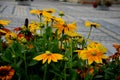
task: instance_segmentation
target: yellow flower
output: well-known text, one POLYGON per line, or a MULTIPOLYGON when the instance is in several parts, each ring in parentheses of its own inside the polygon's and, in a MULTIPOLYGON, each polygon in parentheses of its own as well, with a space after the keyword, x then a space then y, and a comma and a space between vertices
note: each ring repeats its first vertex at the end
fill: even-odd
MULTIPOLYGON (((83 50, 76 50, 74 51, 78 53, 78 57, 81 58, 81 53, 83 50)), ((86 50, 84 50, 84 51, 85 51, 86 50)))
POLYGON ((88 60, 88 64, 92 64, 94 62, 98 63, 102 63, 102 59, 106 59, 108 57, 106 55, 102 53, 99 49, 95 48, 87 48, 89 49, 85 49, 78 52, 78 57, 84 60, 88 60))
POLYGON ((76 32, 67 31, 65 34, 71 37, 76 37, 80 35, 76 32))
POLYGON ((53 22, 57 22, 64 23, 65 22, 63 18, 62 20, 62 18, 53 16, 52 18, 53 22))
POLYGON ((40 30, 40 23, 38 22, 32 22, 29 24, 29 28, 30 32, 34 33, 35 34, 37 30, 40 30))
POLYGON ((55 13, 56 11, 57 10, 50 8, 52 9, 45 9, 46 12, 51 13, 55 13))
POLYGON ((66 31, 68 32, 64 33, 70 37, 74 38, 78 43, 79 41, 79 43, 83 41, 83 37, 80 33, 79 35, 77 32, 66 31))
POLYGON ((81 35, 79 35, 77 39, 78 42, 82 42, 83 40, 83 36, 81 35))
POLYGON ((90 42, 87 46, 87 50, 89 48, 95 48, 102 52, 102 53, 106 53, 107 52, 107 48, 100 43, 96 42, 92 42, 94 41, 90 42))
POLYGON ((46 52, 35 57, 33 59, 38 61, 42 60, 43 65, 48 59, 48 63, 49 65, 51 61, 56 62, 59 60, 62 60, 63 59, 63 55, 56 53, 51 53, 50 51, 46 51, 46 52))
POLYGON ((7 33, 7 32, 1 29, 0 28, 0 33, 5 33, 3 34, 7 33))
POLYGON ((33 14, 40 16, 41 15, 45 17, 50 17, 51 16, 50 13, 45 10, 31 10, 30 13, 33 14))
POLYGON ((7 44, 10 44, 14 42, 14 40, 18 39, 17 38, 17 34, 13 32, 9 32, 5 34, 5 37, 7 44))
POLYGON ((45 17, 43 21, 45 21, 43 23, 45 24, 52 21, 52 16, 48 16, 50 17, 45 17))
POLYGON ((89 44, 86 46, 88 47, 83 50, 76 50, 77 53, 78 51, 78 57, 84 60, 88 60, 88 64, 92 64, 94 62, 98 63, 102 63, 102 59, 106 59, 108 57, 103 53, 106 53, 107 49, 108 48, 104 47, 101 43, 91 41, 90 44, 89 44))
POLYGON ((72 32, 76 29, 77 29, 76 23, 74 22, 67 24, 64 22, 59 22, 55 24, 54 27, 57 28, 58 28, 58 34, 63 33, 61 32, 65 33, 69 31, 73 31, 72 32))
POLYGON ((17 38, 17 34, 13 32, 10 32, 6 34, 5 37, 6 40, 13 40, 17 38))
POLYGON ((4 26, 7 26, 10 22, 11 21, 4 20, 0 20, 0 24, 4 26))
POLYGON ((100 24, 94 22, 86 21, 85 24, 86 27, 93 27, 97 28, 100 27, 100 24))

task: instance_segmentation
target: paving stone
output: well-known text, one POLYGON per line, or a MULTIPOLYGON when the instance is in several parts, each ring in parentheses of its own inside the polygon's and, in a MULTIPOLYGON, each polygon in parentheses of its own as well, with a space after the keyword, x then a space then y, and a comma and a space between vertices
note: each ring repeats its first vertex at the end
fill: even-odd
POLYGON ((0 13, 4 12, 2 11, 8 6, 4 5, 0 5, 0 13))
POLYGON ((7 27, 11 29, 15 28, 16 27, 24 25, 24 22, 25 18, 29 18, 31 20, 38 20, 38 18, 37 17, 30 14, 29 13, 30 10, 33 9, 43 9, 52 8, 56 9, 57 14, 56 12, 55 16, 58 15, 59 11, 61 10, 65 12, 65 16, 64 19, 68 22, 76 21, 77 23, 78 28, 77 32, 81 34, 86 37, 87 37, 89 30, 89 28, 86 28, 84 25, 85 21, 88 20, 100 23, 103 26, 99 29, 97 29, 93 28, 92 33, 90 37, 90 39, 100 42, 105 45, 108 49, 108 55, 110 55, 115 52, 115 49, 112 47, 113 43, 120 43, 120 35, 119 37, 120 31, 120 24, 119 26, 120 18, 120 8, 119 8, 116 6, 111 7, 109 11, 103 11, 94 9, 91 5, 86 5, 86 6, 78 4, 68 3, 55 1, 41 0, 36 0, 30 4, 32 5, 30 6, 25 6, 17 5, 16 2, 6 2, 6 3, 3 1, 2 4, 0 0, 0 19, 6 19, 11 20, 11 24, 8 26, 7 27), (3 3, 4 2, 4 5, 3 3))

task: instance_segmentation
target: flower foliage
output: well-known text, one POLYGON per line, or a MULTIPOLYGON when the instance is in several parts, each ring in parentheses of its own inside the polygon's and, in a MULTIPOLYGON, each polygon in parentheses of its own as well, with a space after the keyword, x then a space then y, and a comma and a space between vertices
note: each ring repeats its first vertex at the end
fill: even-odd
POLYGON ((119 80, 120 72, 119 67, 120 69, 120 62, 119 58, 120 54, 120 45, 118 44, 114 44, 114 48, 115 46, 117 53, 116 51, 114 55, 108 56, 106 55, 107 51, 107 48, 102 44, 98 42, 90 40, 90 36, 93 28, 99 28, 100 24, 93 22, 87 21, 85 22, 85 26, 89 28, 88 36, 86 37, 83 36, 76 31, 77 27, 76 22, 69 22, 69 23, 62 18, 66 15, 61 10, 58 16, 54 16, 55 10, 53 9, 46 9, 44 10, 31 10, 30 13, 38 17, 38 20, 34 21, 30 21, 27 17, 25 20, 25 24, 20 26, 22 27, 17 27, 12 30, 6 29, 7 25, 9 25, 10 21, 0 20, 0 80, 83 80, 81 79, 90 80, 102 80, 106 79, 108 80, 113 79, 117 79, 119 80))

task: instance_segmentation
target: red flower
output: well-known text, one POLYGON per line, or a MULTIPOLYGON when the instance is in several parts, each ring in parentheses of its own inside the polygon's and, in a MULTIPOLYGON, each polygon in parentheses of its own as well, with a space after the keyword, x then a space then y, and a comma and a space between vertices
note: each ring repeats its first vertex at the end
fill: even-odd
POLYGON ((0 66, 0 80, 11 80, 15 72, 15 70, 11 68, 13 67, 9 66, 0 66))
POLYGON ((95 1, 93 4, 94 9, 95 7, 96 9, 98 5, 95 1))
POLYGON ((14 31, 19 31, 23 29, 20 27, 16 27, 18 28, 14 28, 14 31))

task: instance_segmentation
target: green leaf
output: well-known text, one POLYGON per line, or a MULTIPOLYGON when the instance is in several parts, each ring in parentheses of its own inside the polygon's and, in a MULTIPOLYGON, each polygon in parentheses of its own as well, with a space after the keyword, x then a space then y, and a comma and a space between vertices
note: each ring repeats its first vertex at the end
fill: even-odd
POLYGON ((59 77, 64 78, 64 75, 60 73, 58 73, 52 70, 49 71, 55 74, 55 75, 59 77))
POLYGON ((78 76, 78 74, 76 70, 72 69, 71 68, 70 74, 69 78, 70 76, 70 80, 77 80, 78 76))
POLYGON ((10 60, 8 60, 10 59, 4 56, 1 56, 1 59, 6 62, 11 63, 13 62, 10 60))
POLYGON ((33 66, 37 64, 39 62, 37 61, 32 60, 28 65, 29 66, 33 66))
POLYGON ((43 80, 38 76, 40 75, 30 75, 29 78, 30 76, 30 80, 43 80))
POLYGON ((101 75, 97 75, 93 78, 98 79, 104 77, 101 75))

